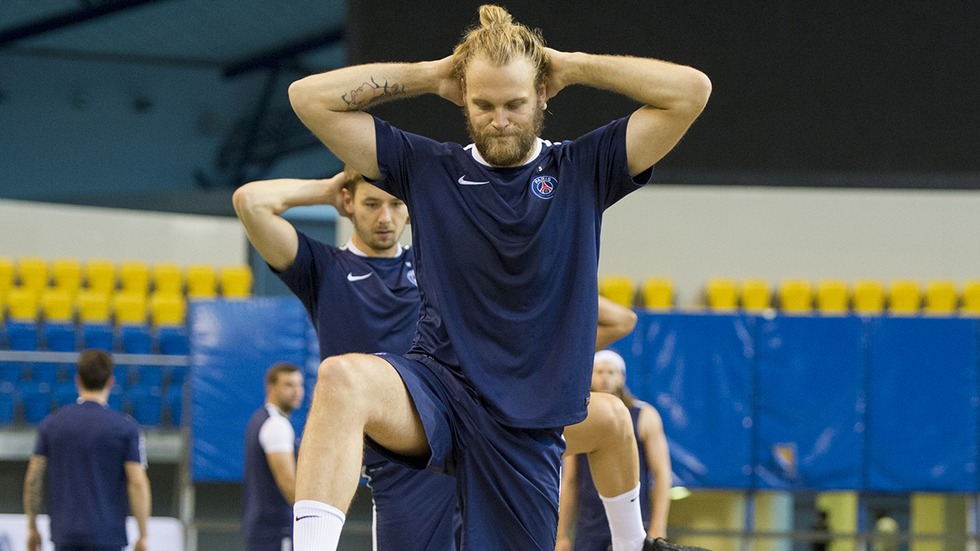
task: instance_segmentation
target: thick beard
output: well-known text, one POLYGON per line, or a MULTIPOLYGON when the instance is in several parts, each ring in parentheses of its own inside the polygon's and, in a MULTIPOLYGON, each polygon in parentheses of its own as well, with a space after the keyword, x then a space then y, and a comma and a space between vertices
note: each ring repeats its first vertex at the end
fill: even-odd
POLYGON ((536 109, 531 124, 526 127, 515 126, 515 131, 502 135, 490 129, 478 129, 474 127, 469 116, 465 117, 470 136, 484 160, 494 167, 507 167, 516 166, 526 159, 543 128, 544 113, 542 109, 536 109))

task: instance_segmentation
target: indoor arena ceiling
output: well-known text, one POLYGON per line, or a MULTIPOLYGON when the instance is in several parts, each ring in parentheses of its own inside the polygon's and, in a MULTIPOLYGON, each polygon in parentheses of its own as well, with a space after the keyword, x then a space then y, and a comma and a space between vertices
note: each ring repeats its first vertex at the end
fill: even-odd
POLYGON ((317 51, 343 41, 346 0, 0 0, 0 49, 108 59, 122 59, 152 63, 203 64, 219 67, 228 76, 276 63, 283 58, 296 58, 314 66, 317 51))

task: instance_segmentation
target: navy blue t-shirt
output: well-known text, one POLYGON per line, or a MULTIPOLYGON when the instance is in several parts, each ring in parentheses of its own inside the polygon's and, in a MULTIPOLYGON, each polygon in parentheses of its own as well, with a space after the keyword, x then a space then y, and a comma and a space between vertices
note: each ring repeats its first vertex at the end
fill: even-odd
POLYGON ((129 511, 125 462, 136 462, 146 466, 144 442, 136 421, 91 400, 61 407, 40 423, 34 454, 47 457, 48 495, 47 507, 51 522, 51 538, 56 546, 82 545, 95 546, 126 546, 127 542, 125 522, 129 511))
POLYGON ((386 258, 360 256, 345 248, 338 248, 312 239, 298 231, 299 241, 296 259, 291 266, 277 275, 303 303, 316 329, 322 360, 328 356, 356 352, 364 353, 379 352, 405 353, 411 344, 419 314, 419 298, 411 256, 406 248, 398 257, 386 258))
POLYGON ((495 169, 484 162, 474 146, 439 142, 395 128, 375 118, 380 181, 376 185, 406 202, 412 221, 414 259, 422 305, 413 353, 425 354, 463 375, 502 424, 527 428, 560 427, 584 420, 589 393, 597 319, 597 275, 601 219, 603 210, 650 179, 650 170, 632 179, 627 167, 625 135, 628 118, 620 119, 572 141, 557 143, 538 140, 532 160, 520 167, 495 169))
POLYGON ((257 410, 250 419, 245 430, 243 490, 243 509, 242 530, 244 539, 251 544, 267 543, 270 549, 278 547, 284 537, 291 537, 293 524, 292 507, 284 498, 276 482, 268 463, 267 455, 261 444, 259 435, 264 425, 271 417, 267 406, 257 410))

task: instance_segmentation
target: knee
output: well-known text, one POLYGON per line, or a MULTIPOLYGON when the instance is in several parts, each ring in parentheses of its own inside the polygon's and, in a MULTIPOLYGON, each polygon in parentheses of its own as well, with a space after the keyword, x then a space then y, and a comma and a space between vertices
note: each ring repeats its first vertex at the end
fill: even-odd
POLYGON ((601 433, 612 439, 619 440, 628 440, 634 438, 632 418, 630 412, 621 399, 612 395, 600 393, 594 393, 592 399, 589 415, 597 415, 599 423, 602 427, 601 433))
POLYGON ((321 362, 317 374, 317 380, 314 391, 314 402, 330 401, 336 403, 342 400, 347 403, 358 396, 367 387, 363 379, 363 370, 359 368, 359 356, 354 354, 329 357, 321 362))

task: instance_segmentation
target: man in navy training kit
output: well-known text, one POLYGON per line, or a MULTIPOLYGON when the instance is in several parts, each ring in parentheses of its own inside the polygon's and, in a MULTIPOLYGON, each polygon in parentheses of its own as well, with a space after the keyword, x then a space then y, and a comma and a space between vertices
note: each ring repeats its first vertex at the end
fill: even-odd
POLYGON ((44 485, 47 480, 47 499, 52 541, 58 551, 118 551, 127 546, 126 517, 130 509, 137 522, 140 537, 133 544, 134 551, 147 551, 147 524, 151 507, 149 482, 147 477, 144 440, 136 423, 131 417, 107 408, 109 393, 114 383, 112 357, 104 350, 87 350, 80 353, 75 381, 79 391, 78 402, 59 408, 39 424, 35 450, 29 461, 25 480, 23 500, 28 524, 27 550, 38 551, 43 543, 35 521, 44 501, 44 485))
MULTIPOLYGON (((601 350, 595 354, 591 391, 612 394, 623 401, 630 411, 638 447, 640 470, 640 502, 647 534, 653 538, 666 538, 672 476, 669 451, 661 417, 653 406, 634 398, 626 387, 626 363, 622 356, 611 350, 601 350)), ((562 476, 557 551, 607 551, 612 543, 601 499, 593 482, 588 459, 584 454, 565 458, 562 476)))
POLYGON ((292 506, 295 500, 296 440, 295 432, 289 418, 291 413, 301 406, 305 392, 303 376, 298 366, 288 362, 280 362, 271 366, 265 373, 265 404, 252 415, 245 429, 243 490, 244 496, 242 531, 247 551, 290 551, 292 547, 292 506))
MULTIPOLYGON (((234 207, 252 243, 277 274, 303 302, 318 332, 322 357, 331 355, 330 351, 386 350, 405 351, 410 348, 419 314, 420 303, 410 251, 397 243, 409 220, 405 203, 369 183, 350 169, 327 180, 281 179, 248 183, 234 192, 234 207), (337 248, 307 237, 281 216, 289 207, 328 203, 353 222, 353 234, 345 247, 337 248)), ((456 486, 452 477, 395 464, 366 447, 364 471, 374 499, 374 539, 377 550, 443 550, 455 547, 456 486)), ((628 412, 618 400, 600 396, 590 404, 588 420, 566 430, 569 449, 588 454, 593 460, 609 466, 595 476, 605 484, 633 488, 639 480, 638 462, 629 462, 637 450, 628 412)), ((632 310, 601 300, 596 338, 598 349, 631 332, 637 319, 632 310)), ((636 503, 635 517, 641 516, 636 503)))
MULTIPOLYGON (((505 9, 485 5, 480 8, 481 26, 469 32, 451 56, 431 62, 360 65, 308 77, 290 85, 290 100, 297 115, 338 158, 405 203, 412 220, 414 265, 422 304, 413 348, 403 356, 391 354, 334 356, 322 361, 297 465, 297 502, 294 507, 294 541, 297 550, 335 549, 358 481, 363 441, 394 460, 455 475, 462 519, 462 547, 468 550, 553 550, 556 539, 563 428, 586 418, 597 317, 597 279, 599 232, 603 210, 651 179, 653 164, 673 148, 706 104, 711 84, 699 70, 658 60, 561 52, 545 47, 540 35, 512 22, 505 9), (572 84, 586 84, 628 96, 643 105, 631 114, 570 142, 553 143, 538 139, 547 100, 572 84), (432 92, 463 107, 474 146, 443 143, 401 131, 362 111, 372 104, 432 92)), ((617 551, 653 548, 640 526, 612 542, 617 551)), ((609 499, 616 502, 636 500, 639 486, 609 499)))

